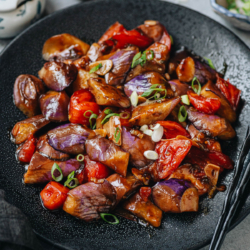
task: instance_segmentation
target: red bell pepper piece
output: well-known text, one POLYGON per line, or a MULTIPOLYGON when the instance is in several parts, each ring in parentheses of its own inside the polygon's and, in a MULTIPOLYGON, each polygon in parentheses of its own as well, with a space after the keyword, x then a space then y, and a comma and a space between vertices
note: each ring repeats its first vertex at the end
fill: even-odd
POLYGON ((149 187, 141 187, 139 191, 139 193, 143 201, 147 202, 151 194, 151 188, 149 187))
POLYGON ((99 40, 98 43, 101 43, 109 39, 115 35, 116 34, 121 32, 125 30, 124 26, 118 22, 115 22, 114 24, 109 27, 99 40))
POLYGON ((113 39, 117 41, 116 48, 117 49, 121 49, 126 47, 126 46, 131 44, 136 46, 140 48, 141 50, 146 49, 149 45, 153 43, 153 40, 145 35, 141 34, 139 31, 135 30, 131 30, 129 31, 125 30, 121 32, 114 35, 112 38, 113 39))
POLYGON ((58 209, 62 207, 67 197, 67 193, 69 192, 69 189, 61 184, 54 181, 50 181, 41 192, 40 194, 44 207, 50 210, 54 210, 58 209))
POLYGON ((221 104, 219 99, 213 98, 207 98, 200 96, 192 91, 188 91, 187 94, 189 98, 190 102, 197 110, 206 114, 215 114, 218 110, 219 109, 221 104))
POLYGON ((25 163, 29 163, 35 151, 36 147, 36 140, 33 135, 30 135, 23 145, 20 151, 19 152, 18 157, 19 161, 25 163))
POLYGON ((172 139, 168 140, 163 140, 157 143, 155 150, 158 153, 159 157, 157 161, 156 160, 157 172, 160 179, 164 179, 171 175, 174 170, 178 167, 188 153, 191 148, 192 144, 189 140, 181 139, 172 139))
POLYGON ((91 178, 102 179, 106 178, 112 173, 111 169, 106 166, 103 164, 102 163, 90 160, 89 156, 87 154, 84 158, 84 164, 85 166, 83 170, 79 173, 76 176, 76 177, 81 185, 82 184, 91 181, 91 178))
POLYGON ((157 123, 161 125, 164 129, 164 139, 172 139, 177 137, 175 136, 181 135, 190 138, 190 134, 178 123, 173 121, 158 121, 157 123))
POLYGON ((217 80, 216 85, 220 90, 221 92, 226 98, 234 110, 236 110, 238 106, 240 98, 241 92, 241 90, 240 90, 229 82, 229 80, 227 80, 227 81, 222 78, 220 78, 217 74, 217 80))
POLYGON ((89 125, 89 118, 92 113, 88 111, 85 115, 85 112, 89 110, 98 115, 100 110, 100 108, 98 104, 96 104, 94 96, 92 95, 90 91, 86 89, 82 89, 77 91, 71 96, 69 108, 69 121, 72 123, 76 123, 84 125, 89 125))

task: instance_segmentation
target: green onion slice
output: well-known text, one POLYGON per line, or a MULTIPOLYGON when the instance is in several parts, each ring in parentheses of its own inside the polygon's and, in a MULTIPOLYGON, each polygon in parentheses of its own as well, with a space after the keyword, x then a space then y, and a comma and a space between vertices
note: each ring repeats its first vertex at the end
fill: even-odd
POLYGON ((88 110, 84 112, 84 117, 86 118, 90 118, 91 114, 93 114, 93 111, 92 110, 88 110), (90 113, 89 117, 88 115, 87 117, 87 113, 90 113))
POLYGON ((91 129, 95 129, 96 127, 96 123, 94 124, 92 124, 92 119, 97 119, 98 116, 97 115, 93 113, 90 117, 89 119, 90 127, 91 129))
POLYGON ((155 84, 153 85, 140 96, 143 97, 147 97, 151 95, 153 91, 163 91, 166 89, 158 88, 156 87, 160 85, 159 84, 155 84))
POLYGON ((84 155, 82 154, 78 154, 76 158, 78 162, 83 162, 84 160, 84 155))
POLYGON ((79 182, 77 178, 68 178, 64 184, 64 186, 66 186, 72 189, 73 188, 77 187, 79 184, 79 182), (73 182, 73 186, 72 183, 71 182, 73 182))
POLYGON ((198 79, 196 78, 198 77, 194 77, 192 81, 191 86, 195 93, 198 93, 196 94, 200 95, 201 89, 201 85, 198 79), (194 86, 195 80, 198 84, 198 89, 194 86))
POLYGON ((181 100, 184 104, 189 105, 190 105, 190 101, 188 95, 182 95, 181 98, 181 100))
POLYGON ((115 116, 119 116, 121 115, 116 113, 112 113, 105 116, 105 117, 101 122, 102 125, 106 123, 110 117, 115 116))
POLYGON ((130 112, 124 112, 120 113, 121 120, 122 119, 129 119, 130 117, 130 112))
POLYGON ((75 174, 75 171, 73 171, 68 175, 67 179, 71 179, 74 178, 75 174))
POLYGON ((60 182, 63 178, 63 174, 61 169, 57 163, 54 163, 51 170, 51 175, 53 179, 57 182, 60 182), (55 175, 54 177, 54 173, 57 169, 58 170, 60 174, 60 175, 56 177, 55 175))
POLYGON ((171 45, 175 44, 174 43, 173 38, 170 34, 171 45))
POLYGON ((184 122, 186 120, 187 116, 187 112, 185 106, 181 106, 178 113, 178 118, 179 122, 184 122))
POLYGON ((141 56, 141 52, 140 52, 136 54, 133 59, 132 62, 131 68, 133 68, 139 64, 141 62, 139 60, 141 56))
POLYGON ((111 109, 107 109, 103 112, 108 115, 109 114, 113 112, 111 109))
POLYGON ((149 50, 150 54, 151 52, 151 57, 148 59, 147 58, 147 51, 145 51, 142 53, 140 52, 135 55, 132 61, 131 68, 133 68, 137 66, 139 64, 143 67, 147 60, 148 60, 152 60, 154 57, 154 52, 153 50, 149 50))
POLYGON ((114 135, 116 143, 118 143, 119 140, 121 136, 121 132, 119 127, 116 127, 114 135))
POLYGON ((118 219, 115 215, 107 213, 100 213, 101 218, 106 222, 112 225, 114 225, 119 224, 119 220, 118 219), (116 220, 114 222, 110 221, 108 221, 105 217, 106 216, 110 216, 114 218, 112 219, 116 220))
POLYGON ((102 67, 102 63, 99 63, 98 65, 92 68, 89 72, 89 74, 93 73, 100 69, 102 67))
POLYGON ((209 66, 213 69, 215 69, 214 65, 211 59, 210 59, 206 57, 203 58, 208 62, 209 66))
POLYGON ((153 50, 149 50, 149 51, 151 54, 151 58, 147 59, 148 60, 152 60, 154 57, 154 51, 153 50))

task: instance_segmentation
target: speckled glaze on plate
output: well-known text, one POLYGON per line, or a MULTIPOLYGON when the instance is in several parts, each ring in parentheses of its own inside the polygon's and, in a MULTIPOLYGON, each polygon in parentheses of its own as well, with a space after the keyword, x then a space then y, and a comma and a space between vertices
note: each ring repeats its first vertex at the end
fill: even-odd
MULTIPOLYGON (((36 75, 44 62, 41 56, 42 47, 45 40, 56 34, 67 32, 80 38, 89 43, 96 41, 109 26, 116 21, 123 23, 128 29, 134 28, 148 18, 158 20, 164 24, 174 40, 175 48, 184 45, 198 54, 212 59, 217 69, 222 68, 225 61, 228 65, 226 76, 242 90, 243 107, 236 125, 237 138, 223 143, 223 151, 235 161, 244 137, 247 125, 250 121, 250 109, 248 101, 250 97, 250 50, 235 35, 214 21, 198 13, 177 5, 158 1, 129 0, 123 1, 115 0, 103 1, 86 2, 61 11, 47 17, 31 27, 13 41, 5 50, 0 58, 0 112, 1 116, 0 137, 1 152, 0 163, 0 187, 6 191, 6 200, 21 209, 28 217, 36 233, 56 245, 68 249, 169 249, 173 250, 188 249, 197 249, 210 241, 219 216, 221 212, 226 193, 219 193, 210 201, 206 196, 200 200, 200 208, 198 213, 174 214, 165 214, 160 228, 155 229, 147 228, 122 218, 119 225, 112 226, 101 221, 88 224, 82 221, 78 220, 62 211, 54 213, 44 210, 40 202, 39 196, 42 186, 25 186, 22 182, 22 177, 25 171, 23 166, 16 163, 15 156, 15 146, 8 140, 8 129, 12 128, 16 122, 25 119, 24 115, 14 106, 12 96, 14 80, 20 74, 27 73, 36 75)), ((250 199, 248 198, 237 218, 235 224, 242 220, 250 212, 250 199)), ((223 174, 219 182, 226 185, 232 180, 233 171, 223 174)))

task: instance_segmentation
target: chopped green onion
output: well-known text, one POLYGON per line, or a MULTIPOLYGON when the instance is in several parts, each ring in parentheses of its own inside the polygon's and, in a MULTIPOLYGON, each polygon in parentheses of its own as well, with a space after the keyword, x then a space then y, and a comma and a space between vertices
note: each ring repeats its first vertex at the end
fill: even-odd
POLYGON ((113 112, 111 109, 107 109, 103 112, 106 114, 109 114, 113 112))
POLYGON ((184 104, 189 105, 190 105, 190 101, 188 95, 182 95, 181 98, 181 100, 184 104))
POLYGON ((121 132, 119 127, 116 127, 114 135, 116 143, 118 143, 119 140, 121 136, 121 132))
POLYGON ((171 44, 173 45, 174 44, 173 37, 170 35, 171 44))
POLYGON ((89 72, 89 74, 93 73, 100 69, 102 67, 102 63, 99 63, 98 65, 92 68, 89 72))
POLYGON ((57 182, 60 182, 63 178, 63 174, 61 169, 57 163, 54 163, 51 170, 51 175, 53 179, 57 182), (60 175, 56 177, 55 175, 54 177, 54 172, 57 170, 60 174, 60 175))
POLYGON ((64 186, 66 186, 72 189, 73 188, 77 187, 79 184, 79 182, 77 178, 68 178, 64 184, 64 186), (72 181, 74 184, 73 186, 71 183, 72 181))
POLYGON ((130 117, 130 112, 124 112, 120 113, 121 120, 122 119, 129 119, 130 117))
POLYGON ((179 122, 184 122, 186 120, 187 116, 187 112, 185 106, 181 106, 178 113, 178 118, 179 122))
POLYGON ((84 160, 84 155, 80 154, 78 154, 76 158, 78 162, 83 162, 84 160))
POLYGON ((206 57, 203 58, 208 62, 209 66, 213 69, 215 69, 214 65, 211 59, 210 59, 206 57))
POLYGON ((102 125, 106 123, 110 117, 115 116, 119 116, 121 115, 116 113, 112 113, 105 116, 105 117, 101 122, 102 125))
POLYGON ((151 54, 151 58, 150 58, 147 60, 152 60, 154 57, 154 51, 153 50, 149 50, 149 51, 151 54))
POLYGON ((90 117, 89 120, 90 125, 91 129, 95 129, 96 127, 96 122, 93 126, 92 123, 92 119, 97 119, 98 116, 97 115, 93 113, 90 117))
POLYGON ((93 111, 92 110, 88 110, 84 112, 84 117, 86 118, 90 118, 91 114, 93 114, 93 111), (87 113, 90 112, 90 115, 88 116, 85 114, 87 113))
POLYGON ((107 213, 100 213, 101 218, 106 222, 113 225, 119 224, 119 220, 118 219, 115 215, 107 213), (106 216, 110 216, 114 218, 112 219, 116 220, 114 222, 110 221, 108 221, 105 217, 106 216))
POLYGON ((139 64, 140 62, 139 63, 139 59, 141 56, 141 52, 140 52, 136 54, 133 59, 132 62, 131 68, 133 68, 139 64))
POLYGON ((151 52, 151 57, 148 59, 147 58, 147 51, 145 51, 142 53, 140 52, 135 55, 132 61, 131 68, 133 68, 137 66, 139 64, 143 67, 147 60, 148 60, 152 60, 154 57, 154 52, 153 50, 149 50, 150 54, 151 52))
POLYGON ((141 97, 145 97, 149 96, 155 91, 162 91, 166 90, 161 88, 155 88, 160 85, 159 84, 155 84, 153 85, 141 95, 141 97))
POLYGON ((198 79, 196 78, 198 77, 194 77, 192 81, 191 86, 195 93, 198 93, 196 94, 200 95, 201 89, 201 85, 198 79), (194 85, 195 81, 197 81, 198 85, 198 90, 194 85))

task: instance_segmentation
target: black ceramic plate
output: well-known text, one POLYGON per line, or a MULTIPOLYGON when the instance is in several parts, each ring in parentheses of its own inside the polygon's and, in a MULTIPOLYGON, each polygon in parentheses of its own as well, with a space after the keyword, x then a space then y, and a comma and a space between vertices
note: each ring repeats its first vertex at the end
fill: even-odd
MULTIPOLYGON (((46 18, 30 28, 12 42, 0 57, 0 112, 1 116, 0 137, 1 152, 0 163, 0 187, 6 191, 6 196, 8 201, 21 209, 28 217, 36 233, 56 244, 69 249, 169 249, 173 250, 184 249, 196 249, 205 244, 211 239, 217 220, 220 215, 226 193, 218 193, 212 201, 205 197, 201 199, 199 212, 184 214, 165 214, 161 228, 154 229, 146 228, 133 222, 121 219, 119 225, 111 226, 100 221, 88 224, 72 217, 62 211, 55 213, 44 210, 41 205, 39 198, 39 193, 42 187, 32 186, 26 186, 21 182, 25 169, 15 161, 15 145, 11 144, 8 137, 8 131, 18 121, 22 120, 26 117, 14 106, 12 98, 13 86, 16 76, 25 73, 37 75, 44 62, 41 56, 42 47, 45 40, 56 34, 67 32, 72 34, 91 44, 98 39, 109 26, 116 21, 123 23, 128 29, 135 27, 148 19, 158 20, 164 24, 174 40, 175 48, 184 45, 193 50, 199 55, 211 58, 217 69, 221 68, 225 61, 228 65, 226 76, 242 90, 242 96, 245 101, 250 99, 250 51, 238 38, 222 26, 208 18, 186 8, 165 2, 129 0, 124 1, 112 0, 103 1, 87 2, 61 11, 46 18)), ((223 143, 223 151, 236 161, 246 128, 250 121, 250 109, 249 104, 245 102, 243 109, 236 124, 237 139, 223 143)), ((250 198, 245 204, 236 222, 238 222, 248 214, 250 209, 250 198)), ((228 172, 221 178, 220 182, 227 185, 232 180, 233 172, 228 172)))

